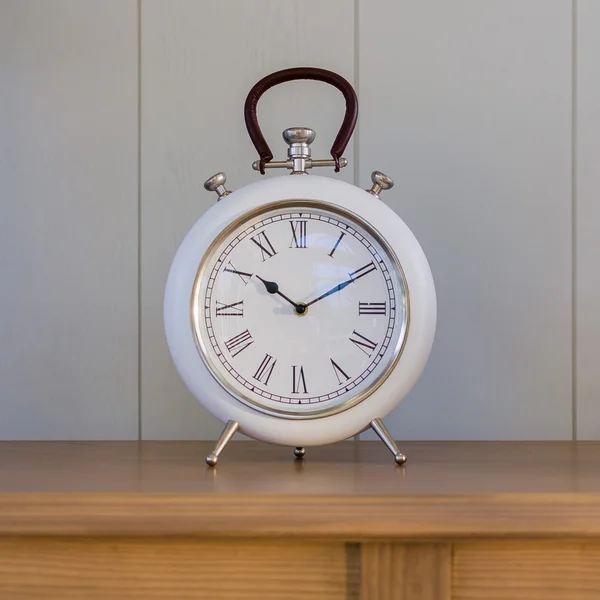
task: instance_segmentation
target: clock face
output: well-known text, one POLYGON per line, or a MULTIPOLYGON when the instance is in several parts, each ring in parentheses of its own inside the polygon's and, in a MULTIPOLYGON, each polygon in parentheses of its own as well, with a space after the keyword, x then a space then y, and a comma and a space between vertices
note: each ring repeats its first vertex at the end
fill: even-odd
POLYGON ((349 213, 322 203, 298 200, 273 203, 237 221, 216 240, 203 260, 196 278, 191 308, 195 341, 201 355, 218 381, 236 398, 260 411, 288 418, 311 418, 341 411, 361 401, 380 385, 399 357, 406 337, 409 318, 408 292, 401 268, 386 245, 368 225, 349 213))

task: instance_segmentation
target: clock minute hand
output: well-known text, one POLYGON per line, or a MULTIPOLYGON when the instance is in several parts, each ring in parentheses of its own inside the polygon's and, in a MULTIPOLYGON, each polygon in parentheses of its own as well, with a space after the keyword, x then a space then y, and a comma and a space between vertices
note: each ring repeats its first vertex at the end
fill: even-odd
POLYGON ((279 291, 279 287, 276 282, 268 281, 264 279, 257 275, 256 276, 259 280, 263 282, 268 293, 272 294, 276 294, 282 297, 296 308, 298 308, 298 304, 279 291))
POLYGON ((306 306, 307 307, 326 297, 335 293, 343 289, 347 286, 352 283, 376 269, 376 268, 372 261, 371 262, 357 270, 349 274, 350 279, 347 280, 339 284, 315 299, 307 303, 306 306))
POLYGON ((306 304, 307 307, 326 297, 335 293, 341 290, 354 281, 354 279, 351 279, 339 284, 331 289, 320 296, 314 299, 306 304))

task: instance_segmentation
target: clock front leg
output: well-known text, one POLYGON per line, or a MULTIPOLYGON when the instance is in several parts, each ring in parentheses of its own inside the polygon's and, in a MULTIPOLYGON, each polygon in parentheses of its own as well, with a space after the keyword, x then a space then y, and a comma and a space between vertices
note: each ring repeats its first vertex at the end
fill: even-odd
POLYGON ((230 420, 227 423, 217 443, 213 452, 206 457, 206 463, 212 467, 216 466, 219 456, 225 447, 238 430, 240 425, 235 421, 230 420))
POLYGON ((371 421, 370 425, 371 427, 386 446, 394 455, 395 462, 399 465, 403 465, 407 459, 405 455, 400 452, 390 433, 380 418, 378 418, 371 421))

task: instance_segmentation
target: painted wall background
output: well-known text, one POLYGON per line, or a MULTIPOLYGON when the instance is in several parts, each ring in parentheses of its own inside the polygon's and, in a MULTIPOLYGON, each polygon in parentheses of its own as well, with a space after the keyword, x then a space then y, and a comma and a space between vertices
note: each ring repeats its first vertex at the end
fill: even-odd
MULTIPOLYGON (((360 105, 358 128, 346 154, 351 165, 338 176, 366 188, 374 168, 388 173, 397 183, 385 198, 417 235, 430 261, 438 292, 439 320, 434 350, 421 382, 386 422, 397 439, 600 439, 600 316, 600 4, 594 0, 421 0, 245 0, 104 0, 1 0, 0 15, 0 439, 214 439, 222 426, 200 408, 181 383, 168 355, 162 324, 163 289, 170 262, 184 234, 215 199, 201 187, 207 176, 224 169, 234 190, 260 177, 250 167, 256 157, 243 123, 243 102, 250 87, 264 75, 281 68, 308 64, 337 71, 355 85, 360 105)), ((291 82, 269 91, 258 106, 266 136, 277 145, 284 127, 306 125, 318 131, 312 155, 325 156, 343 113, 343 99, 335 89, 317 82, 291 82)))

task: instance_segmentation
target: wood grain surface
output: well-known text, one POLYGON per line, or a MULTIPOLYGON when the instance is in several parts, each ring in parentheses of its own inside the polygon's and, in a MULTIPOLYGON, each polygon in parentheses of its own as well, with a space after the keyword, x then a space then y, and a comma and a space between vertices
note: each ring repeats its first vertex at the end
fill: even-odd
POLYGON ((400 449, 408 455, 406 467, 397 467, 391 455, 381 442, 346 442, 307 449, 304 461, 294 460, 292 448, 253 442, 239 442, 228 444, 215 470, 206 466, 204 458, 213 448, 213 442, 0 442, 0 493, 122 493, 218 496, 267 494, 287 496, 325 495, 399 497, 419 495, 433 497, 452 496, 491 497, 501 494, 575 494, 600 494, 598 467, 600 463, 600 442, 399 442, 400 449))
POLYGON ((455 545, 453 560, 453 599, 458 600, 502 600, 509 597, 514 600, 597 600, 600 596, 600 543, 558 541, 544 542, 495 542, 484 543, 460 543, 455 545))
POLYGON ((392 600, 400 598, 404 600, 451 600, 451 544, 384 544, 368 543, 361 546, 361 600, 392 600))
POLYGON ((359 561, 356 552, 348 553, 343 543, 331 544, 244 541, 239 543, 215 542, 209 543, 196 540, 133 539, 78 539, 0 538, 0 596, 3 600, 80 599, 96 600, 232 598, 247 599, 292 599, 315 598, 326 600, 341 600, 358 596, 359 561))
POLYGON ((413 443, 402 445, 410 458, 406 467, 397 467, 382 444, 375 442, 348 442, 308 450, 306 461, 294 461, 291 449, 250 442, 234 442, 226 449, 216 470, 208 468, 202 460, 213 446, 198 442, 83 443, 0 443, 0 534, 84 535, 89 534, 198 535, 214 537, 307 537, 357 540, 393 537, 430 539, 466 536, 539 537, 588 537, 600 535, 600 484, 597 467, 600 456, 600 443, 547 443, 413 443))
POLYGON ((306 461, 293 460, 292 449, 251 442, 232 442, 216 469, 209 469, 202 460, 212 445, 198 442, 46 443, 5 442, 0 444, 0 598, 4 600, 125 599, 336 598, 354 600, 596 600, 600 595, 600 484, 597 479, 600 443, 413 443, 402 445, 410 458, 407 466, 397 467, 381 443, 349 442, 308 450, 306 461))

